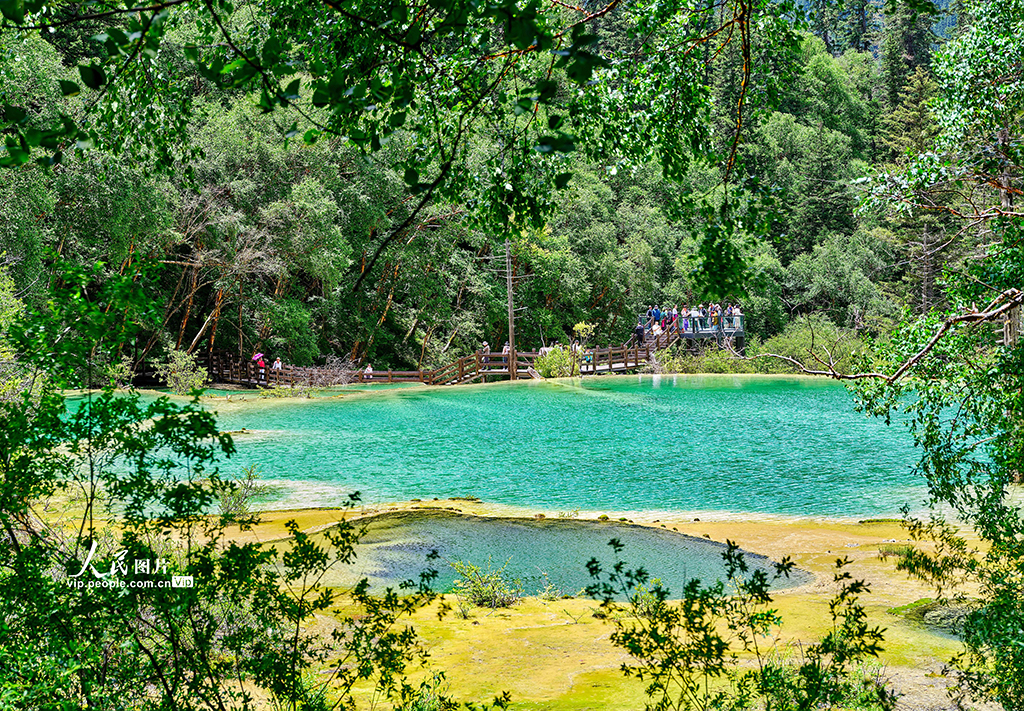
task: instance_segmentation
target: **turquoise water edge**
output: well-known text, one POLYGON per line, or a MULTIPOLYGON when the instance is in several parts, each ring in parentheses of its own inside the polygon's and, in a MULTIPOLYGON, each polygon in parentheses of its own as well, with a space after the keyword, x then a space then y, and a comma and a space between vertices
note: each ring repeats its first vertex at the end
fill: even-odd
POLYGON ((275 508, 341 505, 354 490, 368 504, 415 499, 477 497, 486 502, 547 511, 622 512, 704 512, 716 515, 851 518, 895 515, 905 503, 916 509, 925 492, 912 471, 916 456, 908 434, 898 424, 890 427, 854 411, 852 397, 841 384, 813 378, 768 376, 621 376, 554 381, 535 381, 468 386, 400 388, 308 400, 258 400, 251 394, 241 403, 212 398, 206 401, 225 431, 249 430, 235 436, 238 453, 221 468, 226 472, 256 463, 275 491, 264 505, 275 508))

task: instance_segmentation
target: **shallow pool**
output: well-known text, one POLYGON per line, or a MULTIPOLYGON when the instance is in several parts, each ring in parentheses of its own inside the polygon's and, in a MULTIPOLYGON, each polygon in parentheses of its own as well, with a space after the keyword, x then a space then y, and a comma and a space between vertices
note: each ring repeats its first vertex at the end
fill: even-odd
MULTIPOLYGON (((415 580, 428 565, 440 573, 433 589, 448 593, 458 575, 450 564, 454 561, 469 562, 484 571, 502 570, 502 576, 526 595, 546 594, 553 597, 576 594, 595 581, 587 572, 586 563, 595 557, 607 571, 617 560, 625 561, 630 569, 643 568, 672 593, 678 594, 685 582, 696 577, 707 583, 724 578, 723 544, 662 529, 620 523, 559 519, 538 520, 476 517, 449 512, 417 511, 385 514, 371 518, 358 547, 354 565, 334 568, 323 581, 329 586, 352 585, 365 576, 376 591, 388 586, 394 587, 405 580, 415 580), (616 538, 625 546, 617 559, 607 542, 616 538), (427 555, 436 550, 438 558, 428 563, 427 555)), ((745 552, 750 570, 775 571, 768 557, 745 552)), ((775 587, 786 587, 810 582, 813 576, 797 569, 775 587)))
POLYGON ((250 430, 236 437, 238 452, 227 470, 256 463, 277 489, 269 504, 275 507, 320 506, 342 503, 350 491, 359 491, 365 503, 471 495, 487 501, 548 511, 579 509, 592 512, 659 511, 837 517, 895 515, 905 502, 915 507, 925 494, 910 470, 917 457, 905 431, 854 412, 850 394, 838 383, 810 378, 741 376, 618 376, 569 381, 541 381, 438 388, 418 387, 308 401, 214 402, 223 430, 250 430))

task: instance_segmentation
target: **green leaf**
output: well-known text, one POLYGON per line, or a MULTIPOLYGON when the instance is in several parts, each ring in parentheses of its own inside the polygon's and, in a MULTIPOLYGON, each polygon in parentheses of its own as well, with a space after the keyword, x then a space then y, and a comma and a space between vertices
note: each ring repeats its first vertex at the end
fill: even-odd
POLYGON ((79 64, 78 69, 83 82, 90 88, 97 90, 101 88, 106 82, 106 76, 102 69, 94 64, 87 66, 79 64))
POLYGON ((410 167, 405 170, 404 178, 405 182, 409 185, 416 185, 419 181, 419 174, 417 170, 411 167, 410 167))
POLYGON ((22 123, 27 117, 25 110, 19 107, 8 105, 4 105, 3 110, 4 121, 7 123, 14 124, 22 123))
POLYGON ((69 81, 59 80, 61 90, 64 96, 75 96, 80 94, 80 87, 76 83, 69 81))
POLYGON ((570 181, 572 177, 572 173, 568 172, 557 174, 554 182, 556 189, 563 189, 567 186, 570 181))
POLYGON ((563 152, 570 152, 575 150, 575 145, 571 137, 564 134, 558 136, 544 136, 540 137, 538 145, 534 146, 534 150, 542 153, 563 152))
POLYGON ((24 22, 25 10, 24 0, 0 0, 0 13, 9 20, 16 24, 21 24, 24 22))

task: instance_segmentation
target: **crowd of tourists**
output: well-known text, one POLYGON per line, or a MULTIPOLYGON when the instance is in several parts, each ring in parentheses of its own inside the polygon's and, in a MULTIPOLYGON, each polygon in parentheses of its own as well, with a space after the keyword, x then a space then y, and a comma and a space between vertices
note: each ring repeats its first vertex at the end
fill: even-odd
POLYGON ((637 324, 634 330, 635 339, 641 342, 649 336, 657 337, 664 333, 698 333, 703 331, 736 330, 742 328, 742 312, 739 304, 708 303, 691 306, 684 304, 681 310, 676 306, 662 308, 656 305, 650 306, 645 314, 639 315, 637 324))

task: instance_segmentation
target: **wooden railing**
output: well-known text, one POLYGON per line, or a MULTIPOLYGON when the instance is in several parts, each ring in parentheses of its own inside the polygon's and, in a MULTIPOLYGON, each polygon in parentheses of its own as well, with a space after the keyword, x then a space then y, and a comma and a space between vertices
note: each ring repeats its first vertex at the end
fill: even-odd
MULTIPOLYGON (((477 353, 459 358, 452 362, 433 370, 379 370, 331 371, 330 375, 340 376, 335 383, 325 376, 326 371, 320 368, 283 365, 279 368, 268 367, 260 368, 256 362, 223 352, 215 352, 199 359, 208 370, 212 381, 259 387, 287 386, 292 387, 327 386, 343 382, 366 383, 421 383, 429 385, 450 385, 474 382, 490 376, 527 377, 539 356, 537 351, 517 351, 509 354, 494 352, 477 353)), ((664 333, 642 345, 626 345, 615 347, 589 349, 578 354, 579 373, 584 374, 623 371, 640 367, 649 361, 652 352, 669 346, 680 339, 677 333, 664 333)))

